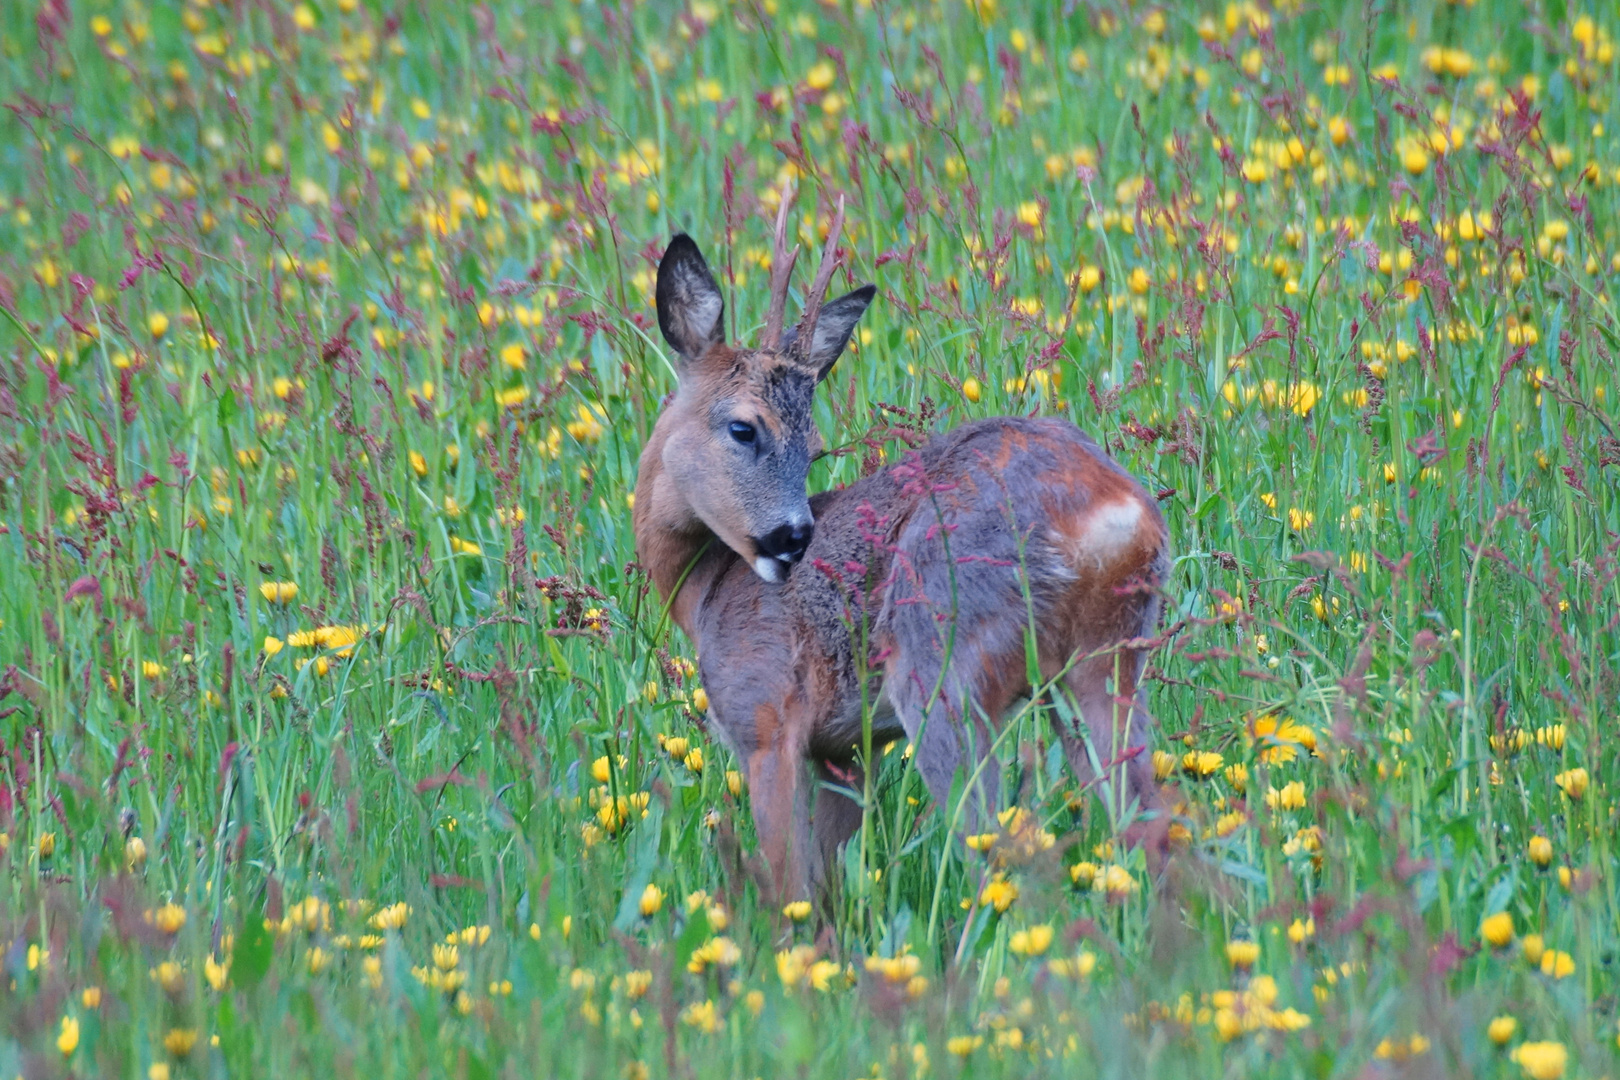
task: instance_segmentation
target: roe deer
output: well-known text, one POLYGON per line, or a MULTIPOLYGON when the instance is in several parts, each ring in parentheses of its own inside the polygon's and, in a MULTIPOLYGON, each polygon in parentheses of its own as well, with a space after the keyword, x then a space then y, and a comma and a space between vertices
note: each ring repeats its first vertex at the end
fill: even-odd
MULTIPOLYGON (((797 253, 783 243, 789 196, 785 193, 777 221, 769 310, 758 348, 734 348, 723 340, 723 297, 697 245, 684 233, 672 237, 658 268, 655 304, 663 336, 679 355, 678 386, 641 453, 633 514, 637 553, 674 619, 697 648, 711 726, 744 765, 760 845, 777 899, 808 897, 860 823, 861 807, 832 784, 857 772, 864 697, 872 703, 874 746, 907 736, 928 790, 946 813, 953 777, 968 746, 981 761, 1004 712, 1032 690, 1026 640, 1033 630, 1042 681, 1062 683, 1085 722, 1056 722, 1068 760, 1082 781, 1096 780, 1098 764, 1122 808, 1125 790, 1162 820, 1164 806, 1144 746, 1145 714, 1136 688, 1168 568, 1166 527, 1153 499, 1092 440, 1065 419, 1004 417, 971 422, 935 438, 907 459, 842 488, 807 496, 807 471, 822 445, 811 414, 814 388, 831 370, 877 290, 870 284, 822 305, 837 259, 841 203, 798 326, 782 332, 788 282, 797 253), (861 687, 855 657, 862 618, 871 658, 871 685, 861 687)), ((995 770, 986 769, 970 819, 995 808, 995 770)))

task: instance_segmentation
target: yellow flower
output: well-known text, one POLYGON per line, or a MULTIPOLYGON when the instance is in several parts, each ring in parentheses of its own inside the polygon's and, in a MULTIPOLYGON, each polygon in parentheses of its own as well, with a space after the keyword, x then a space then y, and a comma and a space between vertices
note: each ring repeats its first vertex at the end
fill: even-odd
POLYGON ((707 713, 710 705, 708 694, 704 688, 698 687, 693 691, 691 700, 694 711, 701 713, 707 713))
POLYGON ((962 395, 969 403, 976 403, 980 401, 982 394, 982 386, 976 378, 970 377, 963 381, 961 388, 962 395))
POLYGON ((1493 947, 1500 949, 1511 943, 1514 937, 1514 928, 1512 916, 1509 912, 1503 911, 1487 916, 1482 922, 1480 932, 1482 938, 1493 947))
POLYGON ((1055 975, 1077 979, 1089 977, 1094 970, 1097 962, 1095 954, 1087 950, 1083 950, 1073 958, 1054 958, 1048 962, 1048 970, 1055 975))
POLYGON ((1558 774, 1554 780, 1567 797, 1573 800, 1578 800, 1584 795, 1589 783, 1589 776, 1586 769, 1578 767, 1558 774))
POLYGON ((197 1031, 193 1029, 172 1028, 165 1035, 163 1041, 166 1050, 174 1057, 184 1057, 190 1054, 197 1038, 197 1031))
POLYGON ((39 859, 49 859, 54 855, 56 844, 56 838, 54 832, 45 832, 38 837, 37 847, 39 859))
POLYGON ((514 343, 506 346, 501 350, 500 357, 503 364, 510 369, 520 371, 526 369, 526 350, 522 344, 514 343))
POLYGON ((1036 957, 1045 953, 1052 943, 1054 933, 1051 924, 1041 924, 1014 933, 1009 942, 1009 949, 1017 955, 1036 957))
POLYGON ((993 906, 997 912, 1005 912, 1018 897, 1019 891, 1015 884, 1005 879, 1003 875, 997 874, 984 886, 979 898, 979 904, 987 906, 993 906))
POLYGON ((1543 939, 1540 934, 1528 934, 1521 940, 1521 950, 1527 962, 1534 966, 1540 963, 1546 951, 1543 939))
POLYGON ((369 922, 374 929, 383 930, 397 930, 405 925, 411 910, 407 904, 401 901, 378 910, 371 918, 369 922))
POLYGON ((148 318, 147 323, 149 332, 153 338, 160 339, 165 335, 170 324, 168 316, 161 312, 154 312, 148 318))
POLYGON ((72 1055, 78 1046, 80 1038, 80 1024, 76 1017, 64 1016, 61 1021, 61 1029, 56 1041, 57 1048, 64 1057, 68 1057, 72 1055))
POLYGON ((146 912, 146 921, 164 933, 169 934, 177 933, 186 924, 187 916, 184 908, 172 903, 168 903, 155 910, 146 912))
POLYGON ((783 907, 782 914, 793 922, 801 922, 808 918, 812 910, 812 906, 809 900, 801 900, 788 903, 783 907))
POLYGON ((1290 781, 1281 789, 1269 788, 1264 796, 1267 807, 1274 810, 1290 810, 1303 808, 1306 803, 1305 789, 1302 781, 1290 781))
POLYGON ((1302 943, 1307 939, 1314 936, 1316 930, 1313 916, 1303 921, 1295 919, 1287 929, 1287 935, 1291 943, 1298 945, 1302 943))
POLYGON ((665 894, 657 885, 650 883, 644 889, 639 901, 639 910, 644 917, 650 917, 656 914, 662 907, 665 894))
POLYGON ((1569 953, 1556 950, 1546 950, 1542 955, 1539 966, 1543 974, 1555 979, 1562 979, 1573 973, 1575 968, 1573 958, 1569 953))
POLYGON ((229 957, 221 964, 211 952, 205 959, 204 966, 205 977, 210 987, 217 992, 223 989, 227 981, 230 962, 229 957))
POLYGON ((89 1010, 98 1009, 101 1003, 102 995, 101 987, 91 986, 82 990, 81 1001, 84 1007, 89 1010))
POLYGON ((1536 835, 1531 837, 1528 843, 1528 858, 1538 866, 1544 867, 1550 864, 1553 856, 1553 850, 1550 840, 1544 836, 1536 835))
POLYGON ((1504 1045, 1512 1039, 1518 1028, 1518 1023, 1515 1017, 1508 1015, 1502 1015, 1491 1020, 1487 1029, 1488 1036, 1493 1043, 1499 1046, 1504 1045))
POLYGON ((689 1005, 681 1014, 682 1021, 706 1034, 711 1034, 718 1029, 719 1019, 714 1002, 710 999, 706 999, 702 1002, 689 1005))
POLYGON ((1312 728, 1289 719, 1281 718, 1274 714, 1268 714, 1257 717, 1250 725, 1250 734, 1263 748, 1260 753, 1261 759, 1269 764, 1285 764, 1294 760, 1301 749, 1309 753, 1314 753, 1316 749, 1316 734, 1312 728))
POLYGON ((1110 900, 1123 900, 1138 889, 1138 883, 1126 868, 1117 864, 1109 864, 1100 876, 1103 890, 1110 900))
POLYGON ((428 467, 424 456, 419 451, 411 450, 408 456, 411 468, 418 478, 425 478, 428 472, 428 467))
POLYGON ((269 602, 279 604, 287 604, 297 597, 300 587, 294 582, 265 582, 260 585, 260 591, 263 598, 269 602))
POLYGON ((1239 970, 1249 970, 1257 961, 1260 954, 1259 942, 1236 940, 1227 942, 1226 949, 1227 959, 1233 968, 1239 970))
POLYGON ((687 966, 688 971, 701 975, 709 966, 734 966, 742 959, 740 950, 731 939, 721 936, 712 938, 694 950, 687 966))
POLYGON ((1567 1052, 1562 1043, 1551 1041, 1523 1043, 1510 1053, 1510 1058, 1520 1066, 1525 1076, 1533 1080, 1561 1080, 1567 1064, 1567 1052))
POLYGON ((147 849, 144 839, 139 836, 131 836, 126 842, 125 849, 126 865, 132 870, 143 863, 147 856, 147 849))
POLYGON ((966 1058, 983 1044, 983 1037, 978 1035, 969 1036, 965 1035, 953 1037, 946 1042, 948 1052, 957 1057, 966 1058))

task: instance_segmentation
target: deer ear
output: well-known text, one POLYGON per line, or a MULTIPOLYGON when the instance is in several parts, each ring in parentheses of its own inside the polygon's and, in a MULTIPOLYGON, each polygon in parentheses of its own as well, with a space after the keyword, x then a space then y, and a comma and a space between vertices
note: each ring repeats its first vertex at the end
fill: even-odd
MULTIPOLYGON (((876 286, 869 283, 826 304, 820 310, 806 356, 808 363, 816 369, 818 381, 825 378, 846 348, 855 325, 875 298, 876 286)), ((784 333, 782 347, 784 352, 797 341, 798 327, 793 327, 784 333)))
POLYGON ((724 306, 723 296, 700 250, 688 235, 681 233, 674 236, 666 249, 659 266, 656 285, 656 305, 660 328, 667 342, 687 361, 696 360, 711 346, 724 340, 723 320, 724 306))

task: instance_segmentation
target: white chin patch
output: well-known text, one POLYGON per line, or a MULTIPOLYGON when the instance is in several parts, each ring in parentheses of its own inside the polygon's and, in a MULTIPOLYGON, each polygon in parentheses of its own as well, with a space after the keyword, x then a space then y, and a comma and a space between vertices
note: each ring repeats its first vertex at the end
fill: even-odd
POLYGON ((756 573, 765 581, 771 583, 780 583, 786 579, 788 569, 787 565, 772 557, 761 555, 753 560, 752 565, 756 573))

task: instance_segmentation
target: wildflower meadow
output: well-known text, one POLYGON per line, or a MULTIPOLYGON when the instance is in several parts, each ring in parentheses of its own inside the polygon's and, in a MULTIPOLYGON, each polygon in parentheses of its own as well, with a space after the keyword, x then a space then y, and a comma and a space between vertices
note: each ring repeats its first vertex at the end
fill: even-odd
POLYGON ((14 0, 0 14, 0 1077, 745 1077, 1607 1077, 1620 1075, 1620 759, 1620 431, 1618 10, 1575 0, 1182 3, 835 0, 484 0, 14 0), (1161 866, 1067 767, 1042 698, 1020 703, 997 744, 1002 812, 965 836, 925 789, 905 741, 874 748, 853 795, 867 810, 827 893, 784 901, 762 891, 744 764, 710 735, 695 656, 637 562, 630 525, 639 451, 677 379, 652 303, 658 257, 678 230, 702 244, 726 297, 727 338, 747 344, 764 324, 775 214, 791 184, 790 234, 813 255, 844 200, 838 292, 872 281, 878 296, 815 400, 824 446, 810 489, 849 484, 974 417, 1069 416, 1147 486, 1168 522, 1174 558, 1146 676, 1154 767, 1173 808, 1161 866))

